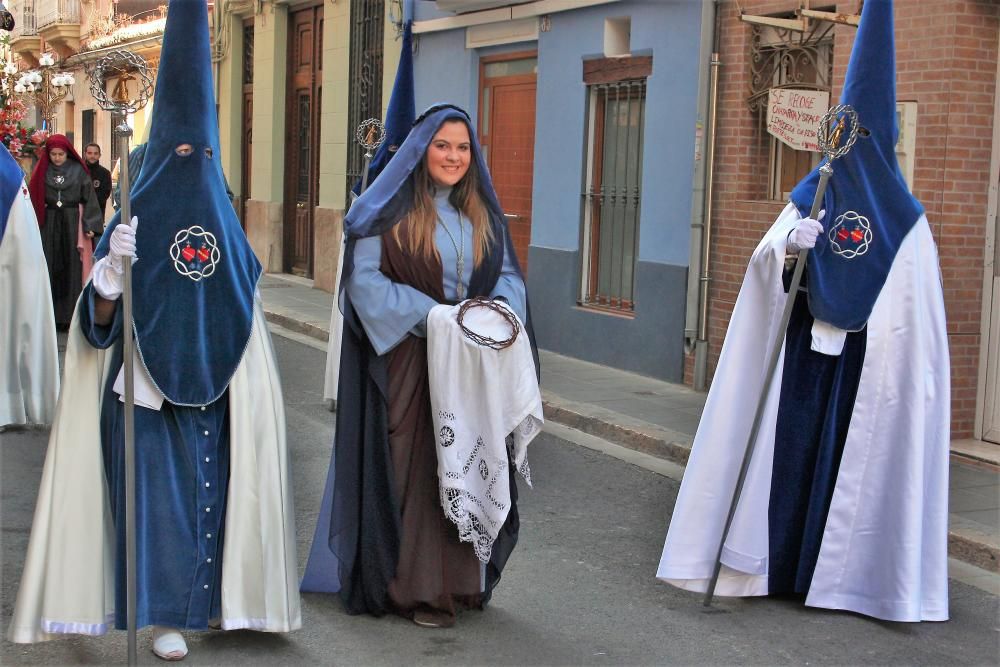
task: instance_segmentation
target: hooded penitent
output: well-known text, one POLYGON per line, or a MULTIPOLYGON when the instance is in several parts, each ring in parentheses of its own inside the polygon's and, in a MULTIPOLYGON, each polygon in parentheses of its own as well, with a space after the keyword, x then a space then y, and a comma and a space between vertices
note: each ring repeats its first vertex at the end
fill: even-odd
MULTIPOLYGON (((911 194, 899 169, 895 148, 898 136, 895 87, 896 72, 893 27, 893 4, 888 0, 866 2, 850 60, 840 102, 854 108, 858 115, 859 136, 847 155, 832 162, 833 173, 824 196, 824 231, 808 259, 809 306, 813 317, 842 329, 857 331, 863 327, 881 290, 901 242, 925 210, 911 194)), ((809 215, 819 178, 818 167, 794 188, 790 198, 803 216, 809 215)))
POLYGON ((39 226, 44 226, 46 218, 45 208, 46 204, 45 192, 46 176, 51 165, 49 151, 54 148, 63 149, 67 154, 67 161, 76 161, 89 177, 89 169, 84 161, 79 155, 66 137, 60 134, 49 135, 39 155, 39 159, 29 181, 29 189, 39 226))
POLYGON ((748 439, 758 423, 753 454, 722 550, 717 595, 803 594, 807 605, 852 611, 893 621, 945 620, 948 616, 947 551, 947 510, 950 386, 947 336, 937 252, 928 221, 900 177, 893 150, 896 133, 891 1, 865 2, 841 100, 855 107, 864 131, 846 157, 833 161, 834 174, 825 196, 824 234, 808 257, 807 294, 798 293, 785 331, 778 316, 785 303, 787 237, 810 207, 818 178, 813 172, 794 190, 791 201, 755 249, 738 297, 671 520, 657 576, 676 586, 702 592, 708 588, 748 439), (763 398, 770 342, 783 337, 784 344, 770 393, 763 398))
MULTIPOLYGON (((243 355, 251 330, 254 293, 261 270, 228 198, 221 166, 205 3, 194 0, 171 0, 158 73, 151 127, 140 177, 132 190, 131 213, 139 218, 136 238, 138 259, 133 271, 133 316, 137 348, 154 384, 170 402, 179 405, 201 405, 213 402, 225 390, 243 355), (184 94, 161 94, 170 89, 184 94)), ((106 256, 111 235, 106 233, 94 257, 106 256)), ((120 212, 111 222, 112 227, 120 222, 120 212)))

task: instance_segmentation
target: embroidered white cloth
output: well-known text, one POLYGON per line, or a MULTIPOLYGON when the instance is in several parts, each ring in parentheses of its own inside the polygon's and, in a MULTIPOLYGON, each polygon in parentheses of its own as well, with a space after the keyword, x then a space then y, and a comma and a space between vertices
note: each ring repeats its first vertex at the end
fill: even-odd
MULTIPOLYGON (((465 335, 457 321, 459 306, 438 305, 430 310, 427 319, 428 362, 431 405, 436 436, 441 503, 446 516, 457 525, 461 541, 471 542, 480 561, 488 562, 494 542, 508 514, 511 502, 509 466, 513 465, 531 486, 526 447, 541 430, 544 421, 540 394, 528 338, 523 329, 511 346, 501 350, 479 345, 465 335)), ((498 341, 510 338, 510 324, 499 314, 487 308, 474 307, 467 310, 464 319, 465 328, 498 341)))

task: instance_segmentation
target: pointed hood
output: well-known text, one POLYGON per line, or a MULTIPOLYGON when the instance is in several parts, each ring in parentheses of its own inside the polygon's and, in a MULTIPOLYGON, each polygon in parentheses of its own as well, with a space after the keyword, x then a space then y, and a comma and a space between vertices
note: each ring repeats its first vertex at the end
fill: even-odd
MULTIPOLYGON (((849 152, 832 163, 833 173, 824 196, 825 217, 822 221, 825 231, 809 255, 807 268, 810 311, 815 318, 851 331, 861 330, 866 323, 902 241, 923 213, 923 207, 911 194, 902 176, 895 153, 898 131, 895 88, 896 78, 892 0, 870 0, 865 3, 847 71, 840 102, 853 107, 858 114, 859 136, 849 152)), ((803 216, 809 213, 819 180, 818 168, 804 178, 793 190, 790 198, 803 216)))
MULTIPOLYGON (((221 397, 240 362, 251 332, 255 289, 261 270, 227 196, 220 160, 219 134, 213 92, 207 6, 203 0, 169 0, 149 134, 140 175, 132 189, 132 212, 139 220, 136 236, 138 261, 133 268, 134 311, 133 322, 139 354, 155 385, 170 402, 181 405, 204 405, 221 397)), ((111 234, 105 234, 95 256, 105 256, 111 234)), ((112 220, 112 226, 119 223, 120 213, 112 220)))
MULTIPOLYGON (((374 155, 368 169, 368 187, 372 184, 401 146, 409 133, 415 117, 414 80, 412 46, 412 20, 405 22, 402 38, 400 59, 385 119, 386 138, 374 155)), ((352 190, 356 196, 360 194, 360 180, 352 190)))

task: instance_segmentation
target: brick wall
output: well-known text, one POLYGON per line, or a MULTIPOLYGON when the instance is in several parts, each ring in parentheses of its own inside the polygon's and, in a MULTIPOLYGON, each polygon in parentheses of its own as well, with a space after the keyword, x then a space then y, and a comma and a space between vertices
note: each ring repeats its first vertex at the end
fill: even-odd
MULTIPOLYGON (((944 285, 952 366, 953 438, 967 438, 973 434, 978 376, 987 205, 1000 21, 1000 4, 994 0, 896 0, 895 9, 897 64, 897 99, 917 101, 917 132, 913 191, 924 205, 939 247, 944 285)), ((746 265, 753 248, 785 204, 767 200, 768 136, 747 106, 751 27, 739 20, 736 3, 721 4, 719 105, 709 313, 709 378, 714 370, 746 265)), ((856 30, 845 25, 834 29, 834 73, 831 101, 838 100, 856 30)), ((743 0, 739 3, 747 14, 772 14, 794 11, 800 3, 786 0, 743 0)), ((835 3, 837 12, 855 13, 857 1, 835 3)), ((685 381, 692 381, 693 354, 685 362, 685 381)))

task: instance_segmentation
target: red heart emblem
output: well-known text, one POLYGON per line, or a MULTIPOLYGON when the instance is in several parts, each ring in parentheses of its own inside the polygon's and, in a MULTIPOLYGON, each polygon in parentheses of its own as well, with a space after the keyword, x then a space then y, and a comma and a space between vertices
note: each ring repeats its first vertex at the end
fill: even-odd
POLYGON ((862 230, 856 229, 851 232, 851 237, 854 242, 860 243, 863 239, 864 235, 862 230))
POLYGON ((190 262, 194 257, 196 253, 194 249, 187 245, 181 252, 182 256, 186 262, 190 262))
POLYGON ((209 250, 205 247, 201 247, 197 252, 198 259, 203 262, 207 261, 210 256, 209 250))
POLYGON ((839 240, 846 240, 849 236, 849 232, 845 229, 842 228, 838 231, 837 236, 839 240))

